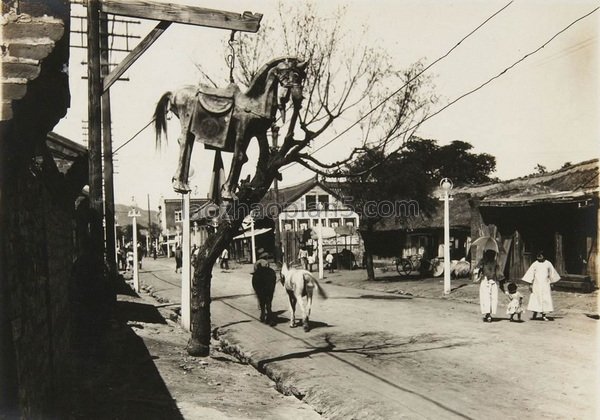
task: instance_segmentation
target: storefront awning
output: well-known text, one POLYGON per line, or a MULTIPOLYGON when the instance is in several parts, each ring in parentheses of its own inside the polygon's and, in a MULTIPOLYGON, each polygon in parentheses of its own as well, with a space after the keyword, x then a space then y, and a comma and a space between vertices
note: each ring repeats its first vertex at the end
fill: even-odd
MULTIPOLYGON (((248 230, 243 233, 234 237, 234 240, 251 238, 252 236, 252 230, 248 230)), ((254 235, 255 237, 262 234, 266 233, 272 230, 272 228, 260 228, 254 230, 254 235)))

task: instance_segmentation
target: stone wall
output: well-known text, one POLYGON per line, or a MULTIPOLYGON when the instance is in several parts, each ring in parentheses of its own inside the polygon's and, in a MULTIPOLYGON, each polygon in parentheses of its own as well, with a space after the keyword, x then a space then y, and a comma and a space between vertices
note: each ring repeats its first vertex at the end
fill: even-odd
POLYGON ((26 418, 58 418, 53 407, 57 393, 61 387, 70 357, 72 269, 77 250, 74 246, 75 211, 73 187, 53 166, 46 147, 46 135, 66 113, 70 101, 67 70, 69 55, 69 2, 64 0, 32 1, 27 0, 11 1, 2 0, 2 45, 4 81, 21 84, 16 95, 3 105, 3 117, 0 122, 0 314, 0 415, 16 416, 26 418), (37 54, 41 38, 50 39, 41 55, 37 54), (27 77, 16 77, 24 71, 28 71, 27 77), (55 37, 59 28, 61 37, 55 37))
POLYGON ((54 197, 39 178, 45 175, 41 172, 36 174, 29 172, 17 184, 18 193, 13 192, 3 198, 15 205, 16 211, 10 212, 7 222, 13 227, 6 230, 7 252, 7 264, 3 269, 6 281, 5 288, 8 316, 12 329, 13 348, 16 358, 15 370, 18 386, 18 405, 23 416, 29 418, 43 416, 54 411, 55 391, 63 387, 64 375, 68 370, 71 333, 71 310, 72 266, 76 254, 73 238, 73 228, 74 212, 54 197))

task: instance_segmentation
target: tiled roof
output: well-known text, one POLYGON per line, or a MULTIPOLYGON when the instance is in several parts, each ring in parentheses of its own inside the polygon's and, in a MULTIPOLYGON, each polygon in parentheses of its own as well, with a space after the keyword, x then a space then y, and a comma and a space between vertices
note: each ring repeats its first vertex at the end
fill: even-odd
MULTIPOLYGON (((415 216, 393 217, 395 216, 386 217, 377 222, 374 227, 376 231, 406 230, 433 229, 444 228, 444 208, 443 201, 439 201, 436 205, 434 210, 428 215, 422 212, 415 216)), ((471 209, 469 203, 469 197, 463 194, 458 195, 454 195, 449 203, 450 219, 450 224, 451 228, 470 228, 471 218, 471 209)))
POLYGON ((598 196, 599 186, 599 159, 592 159, 550 172, 501 182, 466 188, 465 192, 480 200, 480 205, 487 206, 518 206, 545 203, 553 203, 576 202, 598 196))
MULTIPOLYGON (((305 193, 320 183, 316 177, 313 177, 309 179, 296 184, 278 189, 279 195, 278 203, 285 205, 286 203, 290 203, 298 199, 305 193)), ((276 198, 274 189, 270 189, 261 201, 261 205, 265 206, 276 203, 276 198)))
POLYGON ((86 156, 88 152, 86 147, 70 140, 67 138, 52 132, 48 133, 46 143, 59 171, 65 174, 78 157, 86 156))

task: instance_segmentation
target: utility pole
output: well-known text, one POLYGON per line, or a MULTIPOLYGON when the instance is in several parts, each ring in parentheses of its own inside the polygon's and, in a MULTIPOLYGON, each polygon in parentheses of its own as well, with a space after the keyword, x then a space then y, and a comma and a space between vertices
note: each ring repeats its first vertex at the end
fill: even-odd
POLYGON ((148 256, 150 251, 151 235, 151 220, 150 201, 150 197, 148 193, 147 195, 147 206, 148 226, 146 240, 146 250, 148 254, 147 254, 148 256))
MULTIPOLYGON (((115 241, 114 190, 113 169, 112 128, 110 96, 110 91, 106 90, 101 96, 102 136, 103 162, 104 200, 105 233, 106 237, 106 261, 108 265, 112 276, 116 276, 117 273, 115 241)), ((108 26, 107 13, 100 12, 100 51, 101 73, 103 79, 110 73, 110 63, 108 38, 109 34, 108 26)))
POLYGON ((191 271, 190 264, 191 260, 190 255, 190 194, 182 194, 183 198, 182 215, 182 265, 181 310, 181 324, 184 329, 188 331, 190 330, 191 317, 191 271))
POLYGON ((89 166, 89 203, 91 216, 90 225, 90 231, 91 251, 94 258, 102 259, 104 254, 103 215, 102 172, 102 155, 101 120, 102 116, 101 107, 101 77, 100 54, 100 29, 99 20, 100 5, 98 0, 88 0, 87 9, 88 26, 87 30, 88 56, 88 123, 89 127, 88 140, 89 166))

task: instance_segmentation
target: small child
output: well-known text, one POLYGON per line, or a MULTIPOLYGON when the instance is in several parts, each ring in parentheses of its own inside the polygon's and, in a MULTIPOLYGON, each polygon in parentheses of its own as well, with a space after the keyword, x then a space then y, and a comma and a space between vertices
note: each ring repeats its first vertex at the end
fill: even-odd
POLYGON ((514 323, 514 317, 516 313, 519 321, 521 321, 521 315, 523 312, 522 301, 523 303, 523 295, 517 291, 517 285, 512 281, 508 286, 507 296, 509 297, 510 301, 507 307, 507 312, 510 316, 510 321, 514 323))

